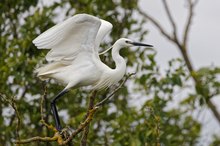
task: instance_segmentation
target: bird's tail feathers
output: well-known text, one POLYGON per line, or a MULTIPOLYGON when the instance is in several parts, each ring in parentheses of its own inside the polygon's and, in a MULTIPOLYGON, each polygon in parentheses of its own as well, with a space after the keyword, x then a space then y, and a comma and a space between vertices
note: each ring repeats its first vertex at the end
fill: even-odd
POLYGON ((49 78, 49 74, 50 75, 59 71, 59 69, 66 66, 65 64, 58 62, 52 62, 54 63, 46 64, 40 67, 35 69, 34 72, 35 73, 37 74, 37 78, 38 76, 41 80, 45 80, 49 78))

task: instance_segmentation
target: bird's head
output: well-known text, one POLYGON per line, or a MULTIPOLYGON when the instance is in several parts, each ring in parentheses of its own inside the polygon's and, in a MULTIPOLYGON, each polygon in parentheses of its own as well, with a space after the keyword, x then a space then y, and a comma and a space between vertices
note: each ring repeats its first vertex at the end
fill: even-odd
POLYGON ((132 40, 125 38, 121 38, 119 39, 115 42, 113 46, 104 51, 100 53, 99 54, 99 55, 103 55, 104 54, 114 47, 115 46, 119 46, 120 49, 125 47, 140 46, 144 46, 148 48, 148 49, 152 49, 150 48, 154 46, 151 45, 142 43, 132 41, 132 40))
POLYGON ((132 40, 125 38, 119 38, 121 39, 117 40, 115 44, 116 44, 122 47, 127 47, 138 46, 153 47, 152 45, 141 43, 132 41, 132 40))

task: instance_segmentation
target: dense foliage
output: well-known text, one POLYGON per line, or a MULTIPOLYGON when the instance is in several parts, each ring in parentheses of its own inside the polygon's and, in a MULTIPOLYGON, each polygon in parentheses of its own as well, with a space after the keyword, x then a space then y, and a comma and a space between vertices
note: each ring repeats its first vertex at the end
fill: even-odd
MULTIPOLYGON (((15 130, 17 125, 16 114, 5 99, 15 99, 16 104, 22 120, 21 127, 19 131, 20 138, 27 138, 35 136, 51 136, 51 132, 40 124, 40 98, 44 91, 43 85, 47 84, 48 92, 45 105, 46 113, 45 120, 49 123, 55 124, 50 112, 49 101, 55 95, 64 87, 58 86, 52 79, 45 83, 39 80, 33 72, 34 69, 45 62, 44 57, 48 50, 37 50, 32 41, 35 37, 52 26, 56 23, 77 13, 88 13, 102 18, 111 22, 114 26, 113 31, 102 47, 105 48, 111 45, 114 41, 120 37, 129 37, 136 40, 142 40, 147 33, 142 27, 144 20, 134 17, 136 14, 137 0, 122 0, 114 1, 92 0, 67 0, 46 4, 42 1, 32 0, 4 0, 0 2, 0 36, 0 72, 1 76, 0 85, 0 91, 1 95, 0 104, 0 132, 0 145, 12 145, 17 136, 15 130)), ((188 86, 189 74, 185 66, 184 62, 179 59, 174 59, 168 62, 168 67, 164 75, 155 61, 156 52, 137 48, 131 49, 122 49, 121 54, 126 57, 129 69, 136 73, 115 95, 114 97, 97 112, 92 122, 88 139, 88 144, 92 146, 102 145, 127 146, 160 145, 194 145, 198 143, 201 129, 201 124, 191 116, 196 97, 203 105, 204 99, 197 94, 202 91, 207 93, 206 89, 212 88, 213 94, 219 94, 219 82, 215 79, 220 70, 216 68, 203 68, 195 75, 203 77, 204 85, 196 89, 200 92, 190 94, 188 98, 181 102, 180 106, 173 106, 180 91, 185 90, 188 86)), ((57 105, 62 116, 62 125, 69 125, 72 129, 76 128, 82 120, 86 112, 88 99, 86 98, 91 91, 84 89, 78 89, 72 91, 63 97, 57 105)), ((115 88, 112 87, 106 91, 99 92, 96 102, 105 97, 115 88)), ((109 66, 115 67, 108 52, 108 54, 102 58, 109 66)), ((80 142, 80 135, 72 141, 78 146, 80 142)), ((213 145, 220 142, 217 135, 216 140, 213 145)), ((47 145, 57 145, 55 142, 44 144, 47 145)), ((32 145, 42 145, 42 143, 32 143, 32 145)))

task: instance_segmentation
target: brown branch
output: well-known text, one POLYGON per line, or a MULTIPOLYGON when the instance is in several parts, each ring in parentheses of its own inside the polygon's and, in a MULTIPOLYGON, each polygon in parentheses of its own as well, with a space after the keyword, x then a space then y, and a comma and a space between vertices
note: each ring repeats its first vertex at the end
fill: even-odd
POLYGON ((124 84, 130 77, 136 74, 137 73, 131 73, 127 75, 126 76, 125 78, 120 85, 108 96, 101 101, 95 105, 95 107, 99 107, 106 103, 106 101, 110 99, 124 84))
POLYGON ((19 132, 21 125, 21 118, 17 107, 15 97, 9 98, 11 97, 5 97, 7 96, 0 93, 0 95, 4 101, 5 101, 12 107, 15 112, 16 118, 17 118, 16 133, 16 139, 20 139, 19 132))
POLYGON ((144 12, 139 8, 137 8, 137 11, 142 15, 149 20, 150 20, 151 24, 152 22, 153 24, 157 29, 158 27, 158 29, 165 37, 171 41, 175 41, 173 37, 167 33, 163 27, 162 27, 160 23, 151 16, 148 14, 144 12))
MULTIPOLYGON (((81 124, 80 125, 75 132, 73 132, 69 138, 65 141, 62 143, 61 144, 61 145, 65 145, 67 143, 71 140, 86 127, 91 121, 94 115, 94 114, 96 111, 97 110, 108 100, 118 91, 131 76, 135 74, 136 73, 130 73, 132 74, 128 74, 119 86, 108 96, 100 102, 98 103, 94 106, 93 107, 90 111, 89 109, 89 114, 86 120, 81 124)), ((96 92, 95 90, 94 93, 92 94, 96 94, 95 92, 96 92)))
POLYGON ((195 1, 193 4, 192 0, 187 0, 189 8, 189 12, 188 17, 186 24, 184 33, 183 38, 183 46, 186 46, 184 47, 185 49, 187 45, 189 32, 193 18, 194 14, 194 8, 198 1, 195 1))
POLYGON ((38 136, 31 138, 23 140, 16 141, 15 143, 18 144, 27 144, 33 142, 46 142, 57 141, 59 137, 61 138, 59 134, 60 133, 56 133, 53 137, 40 137, 38 136))
POLYGON ((96 107, 92 109, 89 111, 89 114, 85 121, 82 123, 80 125, 70 136, 70 137, 66 139, 68 140, 66 140, 61 143, 60 144, 60 145, 64 145, 68 143, 70 141, 78 134, 83 131, 83 130, 92 120, 96 111, 97 109, 98 111, 98 107, 96 107))
POLYGON ((41 112, 41 120, 45 119, 44 118, 44 107, 43 109, 44 102, 46 98, 47 94, 47 88, 45 84, 44 85, 44 93, 42 97, 41 98, 40 110, 41 112))
POLYGON ((190 73, 194 79, 195 80, 197 79, 193 77, 193 75, 194 71, 195 73, 194 68, 189 57, 188 52, 188 51, 185 46, 182 45, 177 48, 180 50, 180 51, 183 58, 190 73))
POLYGON ((25 144, 38 141, 39 142, 45 142, 58 141, 56 142, 60 145, 65 145, 69 143, 76 135, 83 131, 83 130, 91 121, 92 120, 95 113, 98 108, 99 107, 95 108, 94 108, 89 111, 89 114, 85 121, 82 123, 80 125, 66 140, 63 140, 62 135, 61 136, 59 132, 56 132, 54 136, 52 137, 40 137, 38 136, 31 138, 23 140, 16 141, 15 143, 18 144, 25 144))
POLYGON ((211 100, 210 98, 208 101, 207 99, 207 103, 209 107, 212 111, 212 112, 220 124, 220 115, 218 110, 217 109, 217 108, 211 100))
POLYGON ((31 138, 23 140, 18 140, 14 143, 19 144, 25 144, 37 141, 40 142, 45 142, 58 141, 56 142, 60 145, 66 145, 68 143, 78 134, 90 123, 94 115, 94 114, 98 108, 93 108, 93 109, 89 111, 89 115, 83 123, 81 123, 79 127, 65 140, 63 140, 62 135, 61 136, 59 132, 56 132, 53 137, 40 137, 38 136, 31 138))
POLYGON ((38 136, 27 139, 21 140, 17 140, 16 139, 15 144, 25 144, 38 141, 44 142, 57 141, 62 141, 62 137, 61 136, 58 132, 55 127, 46 123, 44 119, 44 108, 43 110, 44 101, 47 95, 47 88, 44 84, 44 93, 42 97, 41 95, 41 102, 40 106, 41 118, 40 122, 46 127, 49 129, 50 129, 55 132, 54 136, 52 137, 42 137, 38 136))
POLYGON ((19 132, 21 125, 21 120, 19 112, 14 98, 12 100, 12 104, 11 105, 15 111, 17 119, 17 123, 16 130, 17 139, 20 139, 19 132))
MULTIPOLYGON (((195 74, 196 71, 195 70, 190 60, 187 50, 187 44, 189 36, 189 32, 191 27, 194 14, 194 11, 195 7, 199 0, 187 0, 189 5, 189 13, 184 31, 183 37, 183 41, 182 43, 175 39, 175 36, 170 36, 172 35, 167 34, 160 24, 155 19, 145 12, 144 12, 138 8, 137 11, 141 14, 153 24, 162 34, 165 37, 177 46, 181 53, 186 63, 186 65, 190 73, 192 78, 194 81, 196 85, 195 86, 199 85, 201 84, 200 80, 195 74)), ((207 102, 208 106, 211 110, 217 120, 219 120, 218 121, 220 125, 220 113, 217 109, 213 102, 209 98, 207 102)), ((172 18, 168 7, 165 0, 163 0, 165 9, 170 21, 171 21, 172 25, 174 23, 173 27, 175 27, 175 24, 172 18)), ((176 29, 174 28, 173 28, 174 30, 176 29)))
MULTIPOLYGON (((188 15, 187 23, 185 29, 184 38, 181 50, 181 52, 183 56, 187 66, 196 85, 196 86, 200 84, 201 84, 201 82, 199 78, 195 75, 194 76, 195 70, 193 67, 188 55, 187 50, 187 45, 189 32, 192 22, 194 14, 194 9, 199 0, 195 0, 194 3, 192 0, 188 0, 189 10, 189 17, 188 15)), ((215 95, 210 95, 210 97, 207 97, 207 104, 208 106, 211 110, 216 119, 217 119, 219 123, 220 125, 220 114, 215 105, 211 100, 211 96, 212 97, 215 95)))
POLYGON ((44 119, 44 107, 43 109, 44 102, 46 98, 47 94, 47 88, 45 84, 43 85, 44 87, 44 93, 42 97, 41 95, 41 103, 40 108, 41 114, 41 118, 40 122, 46 127, 49 129, 50 129, 55 132, 58 132, 56 128, 53 126, 46 123, 44 119))
MULTIPOLYGON (((135 74, 136 73, 132 73, 128 75, 125 78, 121 83, 110 95, 94 106, 94 99, 97 92, 98 91, 93 91, 93 93, 91 95, 91 99, 89 107, 90 110, 88 111, 85 119, 74 132, 72 132, 70 136, 65 139, 63 139, 63 137, 61 133, 57 132, 56 128, 51 125, 49 125, 44 121, 43 117, 43 113, 41 113, 41 121, 48 129, 52 129, 55 133, 53 137, 41 137, 37 136, 32 138, 21 140, 19 140, 15 141, 15 144, 25 144, 38 141, 39 142, 45 142, 58 141, 56 142, 60 145, 65 145, 69 143, 72 139, 84 130, 85 134, 82 138, 84 140, 86 140, 87 136, 86 131, 87 133, 86 129, 92 120, 96 111, 110 98, 116 93, 131 76, 135 74)), ((43 112, 43 100, 45 95, 46 97, 47 92, 46 87, 44 93, 44 94, 41 99, 41 112, 43 112)))
MULTIPOLYGON (((41 137, 37 136, 32 138, 21 140, 17 140, 16 139, 15 144, 25 144, 38 141, 39 142, 45 142, 58 141, 56 142, 60 145, 65 145, 67 144, 78 134, 90 123, 94 115, 94 114, 98 108, 97 106, 96 108, 94 108, 89 111, 89 115, 88 116, 83 123, 81 123, 79 127, 65 140, 63 140, 62 135, 58 132, 55 133, 53 137, 41 137)), ((44 120, 40 121, 48 128, 54 130, 52 131, 57 131, 52 125, 48 125, 44 120)))
POLYGON ((174 21, 173 17, 172 16, 169 8, 166 0, 162 0, 164 8, 168 17, 173 28, 173 35, 176 41, 178 41, 177 34, 177 27, 175 22, 174 21))
MULTIPOLYGON (((93 91, 91 95, 89 97, 89 103, 86 116, 85 115, 85 119, 89 116, 90 110, 94 107, 94 103, 95 97, 97 93, 96 89, 95 91, 93 91)), ((81 140, 81 146, 86 146, 87 144, 87 138, 89 131, 89 124, 84 128, 83 133, 81 140)))

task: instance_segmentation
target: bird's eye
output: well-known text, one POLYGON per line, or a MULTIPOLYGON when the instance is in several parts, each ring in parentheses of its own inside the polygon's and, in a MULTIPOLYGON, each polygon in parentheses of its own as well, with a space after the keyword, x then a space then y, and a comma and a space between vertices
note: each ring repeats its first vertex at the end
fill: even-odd
POLYGON ((128 41, 126 40, 125 42, 129 44, 133 43, 130 41, 128 41))

